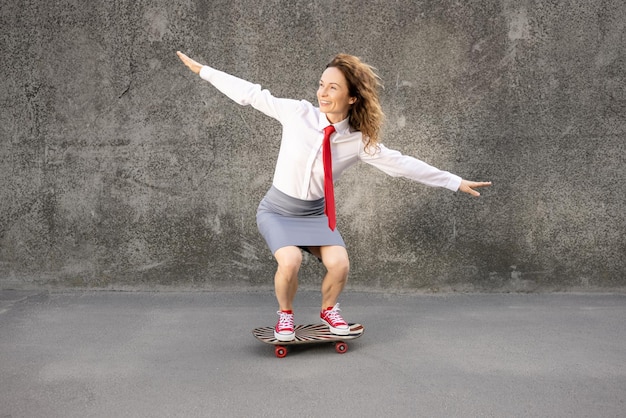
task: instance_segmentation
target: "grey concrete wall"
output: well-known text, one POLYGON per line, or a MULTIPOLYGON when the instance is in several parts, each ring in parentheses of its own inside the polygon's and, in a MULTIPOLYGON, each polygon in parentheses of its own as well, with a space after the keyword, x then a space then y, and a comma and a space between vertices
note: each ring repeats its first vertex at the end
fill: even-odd
MULTIPOLYGON (((626 5, 623 0, 535 1, 526 0, 436 1, 167 1, 5 0, 1 5, 0 150, 0 283, 1 287, 76 286, 119 288, 183 288, 271 287, 275 263, 255 227, 255 209, 271 181, 281 127, 253 109, 236 106, 181 65, 174 53, 178 49, 201 61, 264 86, 278 96, 315 100, 316 83, 326 62, 337 52, 354 53, 378 68, 386 86, 382 97, 387 117, 385 144, 467 178, 495 182, 479 199, 390 177, 365 165, 352 168, 337 185, 339 224, 352 256, 352 288, 418 290, 474 290, 515 291, 623 288, 626 283, 626 173, 625 169, 626 97, 626 5)), ((316 287, 322 272, 318 263, 307 257, 302 274, 302 285, 316 287)))

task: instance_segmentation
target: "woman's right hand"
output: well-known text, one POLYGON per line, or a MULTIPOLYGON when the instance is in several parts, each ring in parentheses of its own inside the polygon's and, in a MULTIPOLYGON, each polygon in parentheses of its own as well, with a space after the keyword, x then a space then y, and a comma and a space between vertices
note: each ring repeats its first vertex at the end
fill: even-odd
POLYGON ((199 73, 203 65, 190 58, 181 52, 177 50, 177 54, 180 59, 190 70, 196 74, 200 74, 199 73))

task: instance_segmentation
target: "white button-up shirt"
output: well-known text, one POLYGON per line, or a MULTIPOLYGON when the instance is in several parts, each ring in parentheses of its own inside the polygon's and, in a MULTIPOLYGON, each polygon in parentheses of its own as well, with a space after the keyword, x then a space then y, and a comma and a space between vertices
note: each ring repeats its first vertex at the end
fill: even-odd
MULTIPOLYGON (((204 65, 200 72, 200 77, 209 82, 224 94, 240 105, 250 105, 281 123, 283 128, 281 144, 272 184, 282 192, 292 197, 304 200, 315 200, 324 196, 324 178, 322 154, 323 129, 330 124, 325 115, 308 101, 278 98, 273 97, 268 90, 261 89, 260 85, 251 83, 204 65)), ((461 181, 460 177, 445 171, 440 170, 422 161, 387 148, 382 144, 375 150, 366 153, 361 132, 352 130, 348 118, 334 125, 337 132, 331 136, 331 147, 333 167, 333 181, 339 179, 344 170, 360 161, 370 164, 392 176, 402 176, 433 187, 442 187, 455 191, 459 188, 461 181)))

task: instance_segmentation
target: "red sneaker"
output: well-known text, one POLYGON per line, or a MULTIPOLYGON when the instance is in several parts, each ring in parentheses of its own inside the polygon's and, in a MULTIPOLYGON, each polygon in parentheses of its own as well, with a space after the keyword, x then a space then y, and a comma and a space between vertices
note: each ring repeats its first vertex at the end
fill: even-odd
POLYGON ((342 317, 339 312, 339 302, 334 307, 325 309, 321 311, 320 316, 322 322, 328 325, 331 333, 338 335, 348 335, 350 331, 349 325, 342 317))
POLYGON ((275 327, 274 332, 275 338, 279 341, 287 342, 288 341, 293 341, 295 338, 294 315, 291 311, 278 311, 279 319, 275 327))

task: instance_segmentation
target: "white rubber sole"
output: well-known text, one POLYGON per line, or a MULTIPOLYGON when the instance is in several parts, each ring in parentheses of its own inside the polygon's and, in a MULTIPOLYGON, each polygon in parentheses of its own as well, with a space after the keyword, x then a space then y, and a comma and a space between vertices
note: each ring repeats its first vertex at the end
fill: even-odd
POLYGON ((274 335, 277 340, 283 342, 287 342, 295 340, 295 330, 293 333, 289 334, 281 334, 275 331, 274 330, 274 335))
POLYGON ((337 335, 346 336, 344 335, 349 335, 350 331, 349 325, 345 328, 336 328, 331 326, 328 322, 321 318, 320 318, 322 323, 328 326, 331 333, 337 335))

